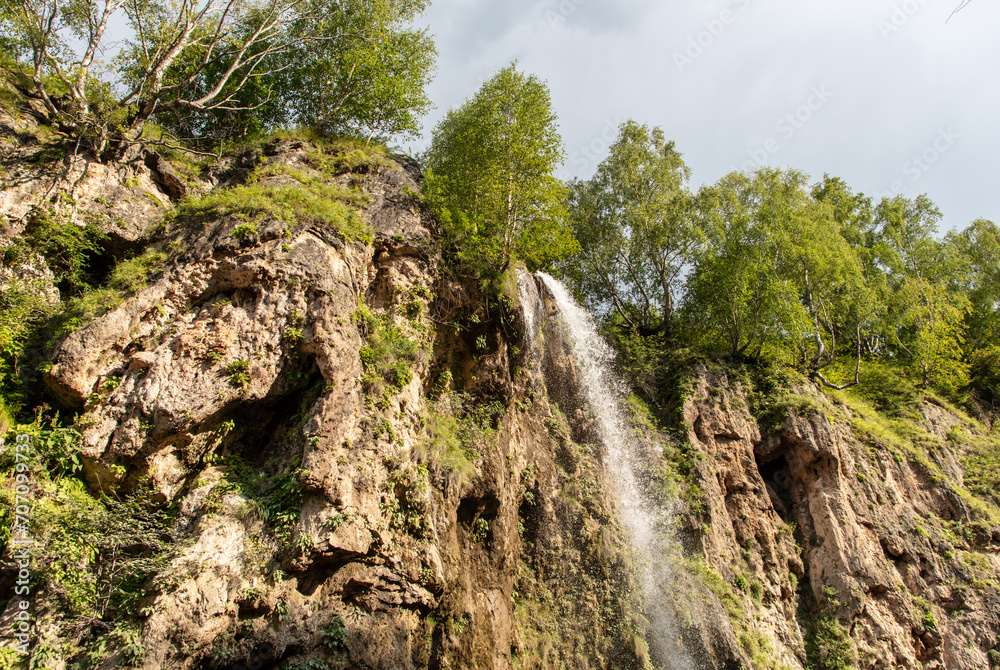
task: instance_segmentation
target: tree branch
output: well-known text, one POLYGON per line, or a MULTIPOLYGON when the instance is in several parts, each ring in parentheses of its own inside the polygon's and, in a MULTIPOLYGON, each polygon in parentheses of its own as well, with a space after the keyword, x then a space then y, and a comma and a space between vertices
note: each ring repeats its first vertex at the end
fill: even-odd
POLYGON ((961 0, 959 6, 955 8, 946 20, 946 23, 957 13, 963 9, 969 4, 971 3, 971 0, 961 0))

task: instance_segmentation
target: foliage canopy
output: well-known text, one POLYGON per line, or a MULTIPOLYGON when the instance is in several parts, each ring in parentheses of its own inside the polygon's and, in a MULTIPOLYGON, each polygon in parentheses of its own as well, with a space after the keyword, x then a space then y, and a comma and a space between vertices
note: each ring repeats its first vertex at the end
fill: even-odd
POLYGON ((410 25, 426 6, 426 0, 201 0, 127 2, 123 0, 1 0, 0 24, 10 37, 5 45, 25 66, 17 85, 42 102, 55 123, 85 139, 99 155, 140 138, 147 120, 155 119, 182 138, 211 143, 293 123, 311 124, 337 133, 356 132, 371 135, 416 134, 418 118, 431 106, 424 90, 433 70, 436 51, 429 34, 410 25), (107 62, 101 59, 112 32, 123 30, 129 35, 118 55, 107 62))
POLYGON ((625 324, 649 334, 660 330, 672 335, 675 298, 682 275, 682 270, 698 237, 689 213, 690 198, 684 187, 689 172, 672 141, 667 143, 661 129, 647 127, 630 120, 620 126, 618 140, 610 147, 610 154, 599 166, 593 180, 573 184, 570 206, 574 233, 582 249, 565 268, 592 301, 611 306, 625 324))
POLYGON ((461 260, 471 267, 501 274, 513 258, 524 260, 532 268, 546 267, 577 247, 566 221, 564 202, 566 190, 554 173, 564 154, 547 86, 533 75, 521 74, 513 63, 485 83, 477 94, 456 110, 451 110, 434 131, 432 143, 425 157, 427 172, 423 189, 440 218, 450 242, 456 245, 461 260))

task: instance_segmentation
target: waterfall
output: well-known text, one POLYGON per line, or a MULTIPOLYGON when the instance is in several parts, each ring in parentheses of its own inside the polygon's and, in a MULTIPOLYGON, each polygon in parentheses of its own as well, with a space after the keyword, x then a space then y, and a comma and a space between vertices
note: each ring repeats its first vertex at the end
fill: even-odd
POLYGON ((564 284, 545 273, 537 274, 553 297, 572 346, 574 362, 589 412, 593 417, 605 451, 604 461, 614 489, 622 524, 634 546, 651 627, 647 638, 654 655, 667 670, 693 670, 695 666, 684 649, 668 598, 674 578, 670 558, 682 555, 673 535, 673 512, 644 494, 642 483, 642 458, 636 446, 637 440, 622 404, 628 392, 625 384, 613 371, 614 352, 598 333, 594 319, 577 304, 564 284))

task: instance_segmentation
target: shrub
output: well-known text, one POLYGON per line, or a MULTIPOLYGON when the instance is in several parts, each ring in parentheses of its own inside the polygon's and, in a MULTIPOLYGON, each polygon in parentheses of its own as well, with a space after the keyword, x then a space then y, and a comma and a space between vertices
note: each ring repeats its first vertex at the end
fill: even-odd
POLYGON ((167 254, 153 250, 149 250, 140 256, 119 261, 110 274, 105 286, 87 288, 81 294, 62 303, 52 315, 51 326, 57 338, 77 330, 92 319, 117 307, 123 302, 126 296, 137 292, 146 286, 149 276, 162 268, 167 259, 167 254))
POLYGON ((71 617, 96 618, 113 617, 135 611, 149 578, 166 567, 177 549, 179 538, 174 531, 172 518, 164 511, 150 505, 140 492, 119 499, 109 498, 98 500, 89 495, 80 481, 71 477, 39 482, 42 494, 37 497, 33 513, 33 535, 38 545, 34 553, 42 582, 60 593, 67 612, 71 617))
POLYGON ((760 579, 754 577, 750 579, 749 590, 751 597, 757 604, 761 603, 764 593, 764 586, 760 579))
POLYGON ((368 397, 378 397, 393 393, 397 393, 410 383, 413 377, 412 367, 416 362, 419 352, 419 345, 408 337, 385 316, 375 316, 366 307, 362 306, 354 316, 363 330, 367 331, 366 342, 359 353, 363 371, 362 383, 368 397))
POLYGON ((250 379, 249 370, 249 361, 244 359, 239 359, 230 363, 225 367, 225 371, 229 376, 230 380, 230 384, 244 390, 248 387, 250 379))
POLYGON ((331 619, 328 625, 322 631, 324 645, 335 650, 346 649, 347 630, 343 619, 339 614, 335 614, 331 619))
POLYGON ((456 477, 459 483, 468 482, 475 474, 475 467, 470 452, 466 450, 459 435, 458 420, 446 413, 448 409, 437 405, 441 411, 433 409, 429 411, 425 421, 425 433, 415 452, 419 459, 429 461, 434 469, 456 477))
POLYGON ((616 313, 612 318, 612 322, 602 330, 616 350, 619 369, 629 382, 647 398, 658 398, 664 383, 664 378, 670 375, 665 362, 665 341, 662 335, 643 336, 626 327, 621 318, 616 313))
POLYGON ((255 224, 251 222, 248 222, 237 225, 233 230, 231 234, 235 237, 242 239, 246 239, 257 235, 257 229, 255 224))
POLYGON ((275 530, 275 534, 279 541, 286 543, 290 541, 295 525, 299 518, 304 494, 300 479, 301 469, 296 468, 290 472, 273 477, 263 495, 260 504, 265 520, 271 523, 275 530))
POLYGON ((429 528, 427 517, 428 469, 422 465, 418 467, 394 471, 387 483, 391 490, 391 495, 384 499, 384 508, 390 518, 391 525, 418 538, 426 537, 429 528))
POLYGON ((975 350, 969 353, 970 365, 970 374, 971 386, 982 399, 996 406, 1000 400, 997 393, 1000 388, 1000 345, 993 344, 975 350))
MULTIPOLYGON (((806 647, 808 666, 812 670, 854 670, 857 660, 857 655, 847 632, 838 619, 827 612, 821 612, 815 620, 807 638, 806 647)), ((830 585, 823 588, 823 598, 822 609, 832 609, 840 606, 837 590, 830 585)))
POLYGON ((903 374, 897 367, 887 364, 876 362, 870 362, 863 367, 860 377, 861 383, 851 390, 869 402, 879 411, 893 414, 913 405, 921 397, 921 393, 914 383, 903 374))
POLYGON ((1000 506, 1000 431, 995 430, 986 437, 968 435, 961 442, 965 443, 966 448, 960 451, 962 463, 965 470, 964 484, 967 489, 978 496, 1000 506))
POLYGON ((811 667, 817 670, 850 670, 854 668, 857 660, 856 653, 846 631, 836 618, 823 614, 816 620, 807 643, 807 655, 811 667))
POLYGON ((11 366, 12 362, 20 356, 31 333, 32 324, 37 322, 48 310, 44 294, 45 285, 37 281, 27 281, 13 276, 4 286, 0 287, 0 353, 4 360, 4 367, 11 366))
MULTIPOLYGON (((250 507, 260 519, 272 527, 275 538, 283 545, 289 545, 293 540, 296 522, 299 518, 304 494, 301 478, 304 471, 299 467, 300 457, 293 459, 289 471, 268 475, 259 468, 247 463, 238 455, 231 454, 226 457, 227 477, 223 490, 237 491, 250 500, 250 507)), ((311 538, 307 536, 302 538, 302 543, 311 538)))
POLYGON ((487 537, 489 530, 489 523, 484 517, 478 517, 475 522, 470 537, 472 543, 477 544, 482 543, 487 537))
POLYGON ((86 667, 98 667, 113 654, 117 651, 120 662, 126 667, 137 667, 143 664, 146 654, 146 649, 142 642, 141 627, 135 624, 123 623, 116 626, 109 632, 96 639, 86 654, 86 658, 90 665, 86 667))
POLYGON ((77 289, 87 284, 87 272, 90 257, 100 251, 99 242, 107 236, 92 222, 82 226, 57 213, 54 208, 35 208, 30 214, 28 223, 21 240, 4 249, 4 261, 10 263, 13 255, 25 255, 36 253, 42 255, 55 276, 56 283, 65 282, 77 289))
POLYGON ((139 256, 122 260, 116 264, 109 277, 108 284, 112 289, 123 292, 132 293, 144 288, 150 275, 162 268, 168 257, 166 253, 150 249, 139 256))

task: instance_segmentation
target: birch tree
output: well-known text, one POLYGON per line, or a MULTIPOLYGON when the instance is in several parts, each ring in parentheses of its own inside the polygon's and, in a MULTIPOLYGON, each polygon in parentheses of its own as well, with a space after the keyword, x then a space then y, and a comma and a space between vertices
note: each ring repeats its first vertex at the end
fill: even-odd
POLYGON ((617 139, 589 182, 575 185, 571 206, 574 233, 581 245, 581 250, 568 265, 567 271, 576 285, 595 307, 614 310, 627 326, 646 336, 662 332, 669 337, 673 335, 673 318, 684 265, 688 262, 699 233, 690 215, 690 194, 684 189, 689 172, 673 142, 667 142, 661 129, 648 127, 630 120, 621 125, 617 139))
POLYGON ((458 109, 451 110, 434 131, 432 143, 425 157, 427 173, 423 187, 444 226, 449 241, 468 268, 502 274, 514 258, 524 260, 532 268, 545 267, 577 248, 567 223, 564 204, 565 188, 554 173, 564 154, 547 86, 534 75, 521 74, 512 63, 485 83, 479 92, 458 109))
MULTIPOLYGON (((4 30, 13 36, 13 49, 27 66, 22 91, 40 100, 56 125, 88 141, 95 155, 138 141, 147 122, 157 116, 174 121, 174 125, 211 133, 212 124, 177 124, 176 120, 261 111, 270 126, 317 118, 306 107, 318 105, 335 113, 375 88, 393 90, 396 97, 365 98, 365 113, 380 121, 360 120, 360 124, 393 131, 415 129, 415 121, 408 114, 425 112, 430 104, 423 92, 433 66, 434 47, 426 32, 411 29, 408 24, 426 7, 426 0, 0 0, 4 30), (407 38, 414 66, 400 76, 398 63, 392 63, 391 41, 407 38), (128 28, 118 56, 108 61, 103 56, 114 40, 108 29, 115 22, 128 28), (330 61, 350 73, 336 80, 332 71, 319 80, 301 74, 330 61), (287 88, 294 83, 305 87, 292 96, 287 88), (404 120, 394 125, 385 120, 402 115, 404 120), (366 79, 353 77, 358 71, 367 73, 366 79)), ((360 108, 355 106, 353 114, 360 119, 360 108)))

